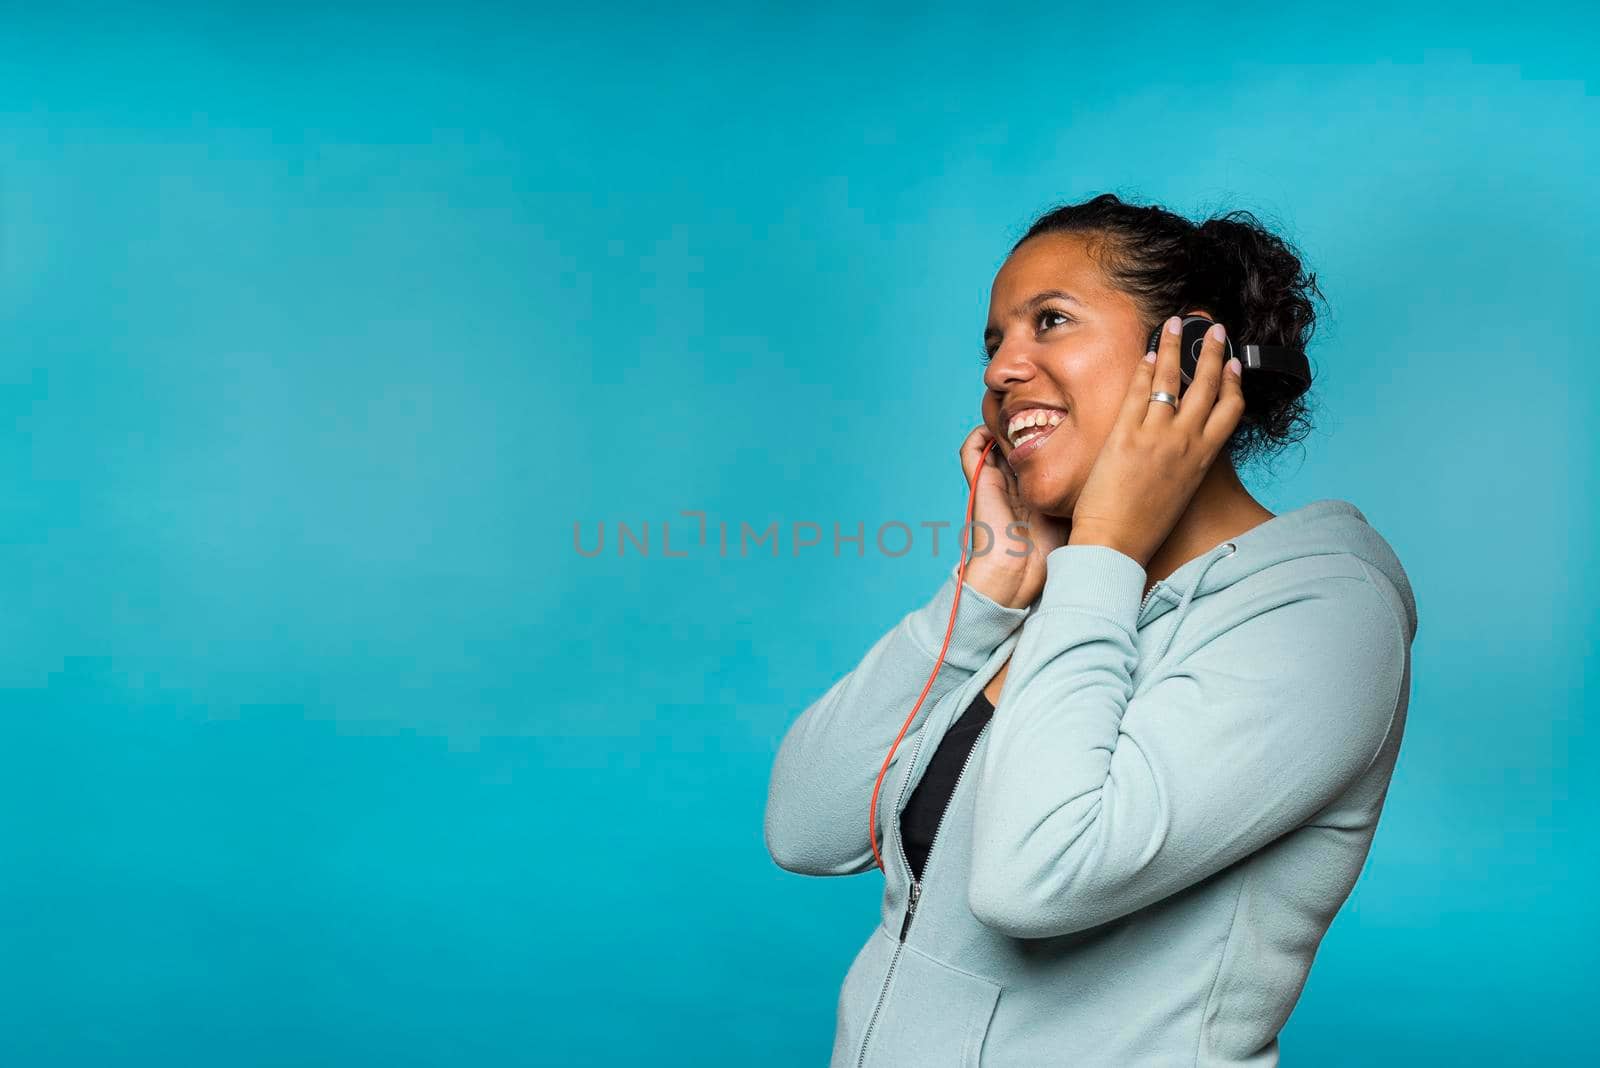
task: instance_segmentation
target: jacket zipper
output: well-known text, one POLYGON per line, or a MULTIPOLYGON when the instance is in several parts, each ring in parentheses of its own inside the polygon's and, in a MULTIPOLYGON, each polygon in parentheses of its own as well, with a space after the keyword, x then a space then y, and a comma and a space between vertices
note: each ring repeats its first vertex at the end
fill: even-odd
MULTIPOLYGON (((983 736, 994 719, 992 715, 976 737, 952 786, 950 798, 942 811, 933 836, 930 840, 928 854, 924 860, 923 873, 925 877, 951 803, 983 736)), ((908 905, 900 933, 900 941, 904 943, 910 928, 920 896, 921 880, 913 878, 909 895, 908 905)), ((897 837, 902 859, 910 873, 909 860, 904 853, 903 840, 897 837)))
POLYGON ((1153 597, 1156 591, 1163 584, 1159 581, 1153 585, 1142 600, 1136 619, 1142 617, 1144 611, 1153 597))
POLYGON ((861 1068, 864 1063, 869 1041, 873 1028, 880 1013, 900 954, 904 947, 903 939, 896 947, 886 974, 883 986, 878 1000, 863 1036, 862 1045, 858 1057, 857 1068, 861 1068))
MULTIPOLYGON (((892 957, 875 1009, 864 1033, 857 1068, 862 1068, 872 1032, 883 1005, 898 958, 903 948, 921 893, 921 880, 912 875, 907 908, 899 935, 898 944, 892 957)), ((942 811, 924 861, 923 872, 925 876, 957 788, 964 777, 980 742, 993 720, 992 714, 976 737, 952 786, 950 797, 942 811)), ((907 872, 911 873, 909 859, 904 852, 903 839, 896 833, 899 854, 907 872)), ((913 767, 924 736, 919 734, 918 744, 913 750, 912 761, 908 768, 913 767)), ((900 808, 901 798, 897 796, 896 809, 900 808)), ((905 782, 900 793, 903 798, 905 782)), ((897 810, 894 818, 900 818, 897 810)))
MULTIPOLYGON (((891 958, 874 1012, 864 1032, 857 1068, 861 1068, 864 1062, 868 1041, 880 1012, 904 942, 903 934, 891 958)), ((903 781, 892 808, 893 818, 898 819, 911 768, 913 769, 927 734, 926 730, 919 730, 917 741, 912 750, 907 767, 907 777, 903 781)), ((904 853, 902 841, 899 852, 909 872, 909 862, 904 853)), ((914 881, 913 894, 920 892, 914 881)))

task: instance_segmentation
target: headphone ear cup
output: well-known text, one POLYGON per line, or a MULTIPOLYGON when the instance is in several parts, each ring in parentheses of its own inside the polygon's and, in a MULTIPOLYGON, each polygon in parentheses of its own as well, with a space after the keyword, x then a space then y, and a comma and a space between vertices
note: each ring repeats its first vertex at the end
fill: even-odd
MULTIPOLYGON (((1192 382, 1197 372, 1199 356, 1201 352, 1206 332, 1214 324, 1212 320, 1199 316, 1188 316, 1183 319, 1180 337, 1180 390, 1192 382)), ((1164 321, 1151 332, 1146 351, 1159 351, 1159 343, 1164 325, 1164 321)), ((1224 340, 1223 362, 1235 355, 1231 337, 1224 340)))
MULTIPOLYGON (((1203 347, 1207 331, 1214 325, 1214 321, 1200 316, 1191 316, 1184 320, 1181 336, 1180 364, 1182 375, 1182 383, 1185 387, 1192 382, 1198 371, 1198 363, 1203 347)), ((1234 355, 1231 337, 1224 339, 1222 358, 1223 364, 1234 355)))

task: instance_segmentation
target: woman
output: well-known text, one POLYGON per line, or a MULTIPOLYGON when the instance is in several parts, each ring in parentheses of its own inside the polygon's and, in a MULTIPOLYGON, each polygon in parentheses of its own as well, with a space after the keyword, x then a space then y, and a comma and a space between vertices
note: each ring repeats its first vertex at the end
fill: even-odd
MULTIPOLYGON (((1360 874, 1382 806, 1405 722, 1417 608, 1397 556, 1352 504, 1329 498, 1274 516, 1241 485, 1235 466, 1253 454, 1289 442, 1305 415, 1301 397, 1255 393, 1222 358, 1217 326, 1206 336, 1194 381, 1181 393, 1177 337, 1163 329, 1153 362, 1145 353, 1149 333, 1175 312, 1214 319, 1236 342, 1304 346, 1312 331, 1315 282, 1289 247, 1244 212, 1194 223, 1108 195, 1046 213, 1016 245, 993 282, 985 341, 983 420, 959 448, 977 520, 994 532, 1026 530, 1029 546, 973 552, 944 662, 884 776, 875 816, 886 883, 879 921, 847 970, 838 1003, 833 1066, 1001 1066, 1270 1065, 1321 938, 1360 874)), ((764 824, 769 851, 783 869, 815 875, 856 874, 878 865, 867 809, 883 762, 935 666, 957 588, 953 572, 928 603, 909 614, 790 726, 774 763, 764 824)))

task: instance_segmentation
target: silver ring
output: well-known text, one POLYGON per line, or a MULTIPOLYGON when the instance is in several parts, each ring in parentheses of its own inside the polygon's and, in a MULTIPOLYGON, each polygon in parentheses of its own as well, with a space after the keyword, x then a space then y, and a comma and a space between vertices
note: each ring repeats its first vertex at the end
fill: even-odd
POLYGON ((1150 402, 1158 402, 1168 404, 1176 411, 1178 410, 1178 398, 1172 394, 1162 391, 1156 391, 1151 393, 1150 398, 1150 402))

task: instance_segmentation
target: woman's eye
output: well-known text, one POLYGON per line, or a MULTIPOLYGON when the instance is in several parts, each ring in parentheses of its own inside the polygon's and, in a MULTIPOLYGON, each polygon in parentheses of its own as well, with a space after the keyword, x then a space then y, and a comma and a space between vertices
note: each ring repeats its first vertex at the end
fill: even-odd
MULTIPOLYGON (((1054 309, 1041 309, 1037 316, 1036 324, 1041 332, 1054 326, 1075 321, 1072 316, 1054 309), (1058 319, 1060 323, 1052 321, 1058 319)), ((987 364, 992 361, 993 355, 986 347, 977 355, 981 363, 987 364)))

